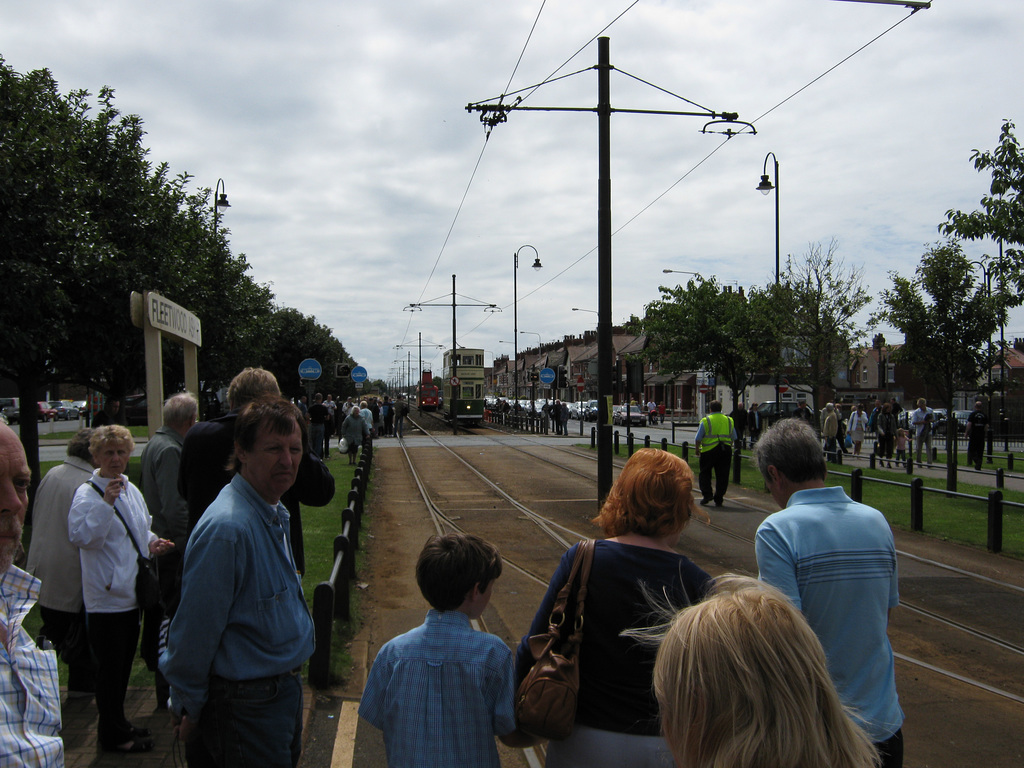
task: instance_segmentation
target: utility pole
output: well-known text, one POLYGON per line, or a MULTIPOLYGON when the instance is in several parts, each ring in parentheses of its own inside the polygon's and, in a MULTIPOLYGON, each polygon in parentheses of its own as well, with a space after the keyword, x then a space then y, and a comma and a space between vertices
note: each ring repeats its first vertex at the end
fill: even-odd
POLYGON ((610 158, 610 117, 613 112, 639 114, 705 117, 709 120, 701 131, 705 133, 723 133, 731 137, 745 132, 756 133, 752 125, 738 120, 738 114, 729 112, 645 110, 612 108, 610 94, 610 74, 613 68, 610 63, 609 38, 601 36, 598 40, 598 103, 596 107, 528 107, 519 100, 511 104, 477 102, 466 105, 467 112, 480 112, 480 119, 489 133, 496 125, 506 122, 511 111, 596 112, 599 120, 598 145, 598 395, 599 404, 597 419, 598 467, 598 507, 602 504, 612 485, 612 426, 611 422, 612 370, 615 358, 612 335, 612 241, 610 158), (722 123, 730 125, 726 130, 709 130, 709 126, 722 123), (732 129, 733 124, 741 126, 738 131, 732 129))

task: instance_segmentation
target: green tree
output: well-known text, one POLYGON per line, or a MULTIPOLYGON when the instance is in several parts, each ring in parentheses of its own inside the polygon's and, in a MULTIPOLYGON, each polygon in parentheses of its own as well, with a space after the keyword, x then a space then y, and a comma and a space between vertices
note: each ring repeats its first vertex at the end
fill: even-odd
POLYGON ((54 342, 67 338, 73 326, 71 315, 73 304, 62 279, 76 261, 91 254, 92 225, 81 203, 90 186, 79 165, 83 115, 89 109, 84 91, 62 96, 48 70, 40 70, 21 76, 0 59, 0 264, 6 288, 0 306, 0 373, 16 382, 22 406, 21 435, 33 475, 33 491, 39 480, 37 424, 32 416, 41 386, 51 377, 54 342))
POLYGON ((276 309, 270 321, 270 337, 268 355, 264 362, 264 367, 273 372, 277 378, 283 392, 288 396, 303 394, 299 381, 298 370, 300 363, 307 358, 317 359, 325 372, 316 385, 318 391, 334 393, 340 389, 335 383, 334 377, 335 363, 350 361, 341 342, 333 336, 331 329, 317 322, 315 317, 304 315, 296 309, 288 307, 276 309))
POLYGON ((1007 120, 1001 128, 998 147, 991 151, 972 150, 971 159, 976 170, 991 172, 990 192, 981 198, 981 210, 966 213, 952 209, 947 212, 947 221, 938 227, 942 234, 964 240, 992 239, 1007 246, 1005 262, 998 264, 999 276, 1015 284, 1016 290, 1007 300, 1015 302, 1009 306, 1019 306, 1024 299, 1024 265, 1019 247, 1024 245, 1024 154, 1014 134, 1014 124, 1007 120))
POLYGON ((751 296, 721 288, 714 279, 696 278, 685 286, 659 287, 663 298, 648 305, 642 323, 642 330, 649 337, 645 357, 658 363, 663 371, 675 372, 705 370, 730 387, 733 393, 733 409, 737 405, 742 392, 752 381, 757 372, 773 367, 778 347, 771 290, 751 289, 751 296))
MULTIPOLYGON (((894 354, 895 360, 909 364, 917 376, 928 380, 938 391, 943 402, 951 403, 955 390, 974 387, 989 363, 986 348, 998 323, 999 301, 989 295, 984 284, 975 280, 970 261, 966 258, 958 241, 949 240, 931 247, 922 257, 913 280, 891 272, 892 287, 881 294, 882 308, 871 321, 887 323, 904 334, 905 342, 894 354)), ((957 480, 956 447, 956 430, 948 428, 946 436, 947 470, 947 489, 955 491, 957 480)))
POLYGON ((802 263, 788 258, 785 273, 781 278, 788 288, 784 291, 789 317, 787 341, 793 363, 805 370, 808 382, 812 385, 815 408, 819 407, 818 392, 832 387, 837 372, 848 370, 852 360, 851 350, 857 346, 863 334, 856 324, 855 317, 870 301, 870 296, 862 285, 862 270, 854 268, 847 270, 843 261, 837 257, 838 243, 833 239, 824 252, 820 243, 811 243, 802 263))

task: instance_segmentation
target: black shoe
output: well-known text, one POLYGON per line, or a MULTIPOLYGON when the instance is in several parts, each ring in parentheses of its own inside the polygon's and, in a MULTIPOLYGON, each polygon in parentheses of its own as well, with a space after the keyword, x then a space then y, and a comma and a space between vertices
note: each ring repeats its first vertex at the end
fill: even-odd
POLYGON ((712 499, 701 499, 699 503, 702 506, 706 506, 711 503, 712 499))
POLYGON ((719 500, 716 500, 713 504, 717 507, 722 507, 724 502, 719 500))

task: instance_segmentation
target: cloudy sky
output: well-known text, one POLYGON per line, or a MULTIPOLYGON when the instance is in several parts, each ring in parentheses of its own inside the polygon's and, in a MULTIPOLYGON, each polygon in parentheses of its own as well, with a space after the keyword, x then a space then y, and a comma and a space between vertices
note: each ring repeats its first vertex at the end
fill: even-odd
MULTIPOLYGON (((247 255, 255 280, 270 284, 280 304, 297 308, 330 327, 373 378, 397 377, 423 337, 425 365, 441 366, 429 343, 451 345, 453 273, 460 304, 496 304, 498 314, 470 305, 457 310, 458 344, 487 350, 487 359, 513 352, 513 254, 527 244, 538 250, 544 269, 534 272, 532 249, 521 249, 518 281, 520 349, 595 327, 597 302, 597 119, 592 112, 515 112, 489 135, 465 105, 520 91, 528 106, 595 107, 597 35, 611 37, 613 108, 733 112, 756 126, 756 136, 702 133, 706 118, 620 114, 612 116, 614 322, 621 322, 658 297, 658 286, 688 277, 662 274, 665 268, 696 272, 732 285, 765 285, 774 278, 774 199, 754 191, 769 151, 780 160, 781 254, 803 257, 811 243, 838 242, 838 256, 863 272, 864 287, 876 298, 893 271, 910 276, 950 208, 975 210, 990 181, 970 163, 971 150, 994 148, 1003 119, 1015 120, 1024 134, 1024 3, 1001 0, 934 0, 929 10, 834 0, 298 0, 174 0, 0 0, 0 53, 17 72, 49 67, 63 90, 112 86, 120 110, 143 117, 152 159, 193 176, 196 188, 224 184, 232 206, 223 219, 234 251, 247 255), (415 302, 441 305, 405 312, 415 302)), ((972 259, 998 252, 993 242, 967 244, 972 259)), ((1017 314, 1006 334, 1024 336, 1024 315, 1017 314)))

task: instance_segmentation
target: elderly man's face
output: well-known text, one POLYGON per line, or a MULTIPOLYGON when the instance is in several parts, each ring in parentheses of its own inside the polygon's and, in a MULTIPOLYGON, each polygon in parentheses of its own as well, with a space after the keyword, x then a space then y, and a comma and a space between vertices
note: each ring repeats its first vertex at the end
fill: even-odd
POLYGON ((16 434, 7 425, 0 425, 0 573, 5 572, 11 565, 20 543, 22 528, 28 505, 28 492, 31 476, 24 450, 16 434))
POLYGON ((258 431, 252 450, 245 450, 236 442, 236 456, 241 466, 240 475, 248 481, 264 500, 273 505, 277 503, 281 497, 295 482, 302 455, 302 437, 300 427, 296 421, 293 431, 288 435, 275 434, 263 427, 258 431))

